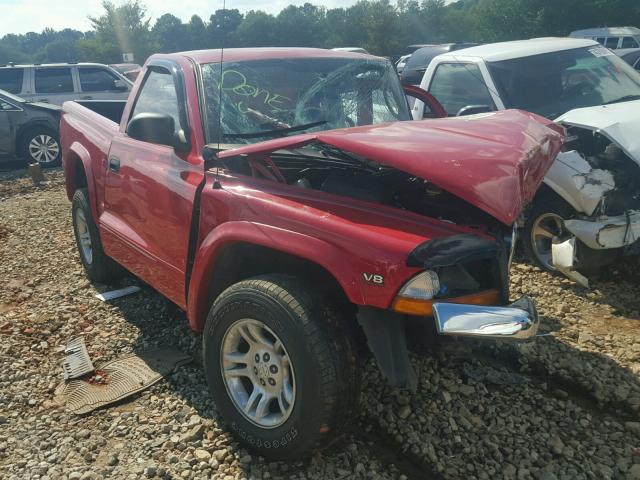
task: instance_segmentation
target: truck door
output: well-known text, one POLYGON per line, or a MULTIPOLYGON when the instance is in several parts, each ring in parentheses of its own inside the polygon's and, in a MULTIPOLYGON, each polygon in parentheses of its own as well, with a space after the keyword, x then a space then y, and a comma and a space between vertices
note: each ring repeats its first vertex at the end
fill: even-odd
MULTIPOLYGON (((105 252, 135 274, 150 284, 178 305, 185 307, 185 281, 192 217, 197 187, 205 174, 200 158, 195 160, 167 145, 132 138, 121 128, 114 138, 108 155, 104 197, 105 203, 100 219, 101 236, 105 252)), ((149 65, 127 122, 142 114, 152 113, 169 115, 173 118, 176 130, 189 131, 187 108, 181 70, 159 65, 149 65)))

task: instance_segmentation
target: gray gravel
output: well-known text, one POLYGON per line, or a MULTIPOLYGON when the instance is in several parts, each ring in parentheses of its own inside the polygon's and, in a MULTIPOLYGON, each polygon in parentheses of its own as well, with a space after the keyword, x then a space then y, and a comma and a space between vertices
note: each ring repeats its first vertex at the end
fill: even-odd
POLYGON ((640 287, 634 274, 639 264, 626 262, 594 283, 592 290, 582 290, 569 282, 520 263, 513 266, 512 297, 523 291, 533 295, 543 316, 543 336, 528 345, 491 344, 445 339, 436 342, 427 356, 411 356, 421 381, 415 394, 386 388, 372 360, 365 364, 361 417, 352 434, 327 451, 298 463, 270 462, 242 449, 224 429, 211 402, 199 362, 182 367, 151 388, 127 401, 82 417, 69 414, 52 401, 54 388, 63 377, 59 365, 66 340, 83 333, 93 361, 112 359, 132 351, 170 344, 199 358, 200 338, 189 330, 185 321, 170 314, 161 296, 149 290, 105 304, 93 296, 108 287, 91 285, 84 276, 73 242, 68 204, 59 171, 46 173, 52 180, 50 187, 37 189, 19 175, 0 174, 0 469, 0 478, 90 479, 95 478, 283 478, 300 479, 323 478, 398 479, 418 478, 593 479, 640 479, 640 287))

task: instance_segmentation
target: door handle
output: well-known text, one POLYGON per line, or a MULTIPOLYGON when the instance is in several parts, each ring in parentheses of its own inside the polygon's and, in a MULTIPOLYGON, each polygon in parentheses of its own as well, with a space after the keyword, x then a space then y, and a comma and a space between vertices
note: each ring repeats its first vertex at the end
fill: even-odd
POLYGON ((93 98, 94 97, 90 96, 86 95, 88 96, 83 96, 82 95, 81 100, 92 100, 93 98))
POLYGON ((116 157, 110 157, 108 161, 108 169, 114 172, 118 172, 120 169, 120 160, 116 157))

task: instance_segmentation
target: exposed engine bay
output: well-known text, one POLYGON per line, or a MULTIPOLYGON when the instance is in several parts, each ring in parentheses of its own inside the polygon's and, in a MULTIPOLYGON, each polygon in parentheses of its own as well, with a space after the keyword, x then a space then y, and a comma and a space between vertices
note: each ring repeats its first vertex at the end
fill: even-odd
POLYGON ((627 155, 620 146, 614 143, 603 134, 579 127, 568 127, 567 150, 574 150, 589 165, 589 172, 576 175, 574 179, 579 189, 592 198, 601 197, 593 211, 584 211, 589 215, 600 216, 604 215, 611 216, 624 215, 627 211, 640 209, 640 166, 627 155))
POLYGON ((480 229, 486 232, 496 234, 507 228, 485 212, 429 182, 396 169, 324 145, 320 147, 312 146, 298 150, 273 152, 269 157, 259 160, 237 157, 224 160, 229 170, 247 175, 269 179, 301 188, 318 190, 324 192, 394 207, 437 219, 480 229))

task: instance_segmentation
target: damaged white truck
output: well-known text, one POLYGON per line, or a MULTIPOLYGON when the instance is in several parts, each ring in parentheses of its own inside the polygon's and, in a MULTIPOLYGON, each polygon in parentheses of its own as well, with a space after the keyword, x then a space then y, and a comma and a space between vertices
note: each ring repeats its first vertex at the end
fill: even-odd
MULTIPOLYGON (((530 111, 554 120, 567 129, 567 143, 549 171, 522 223, 522 245, 529 259, 540 267, 550 270, 593 272, 623 255, 640 253, 640 97, 640 74, 608 50, 592 40, 545 38, 484 45, 438 56, 430 63, 420 86, 436 97, 450 115, 457 116, 514 108, 530 111)), ((432 116, 421 101, 417 101, 412 110, 413 118, 418 119, 432 116)))

